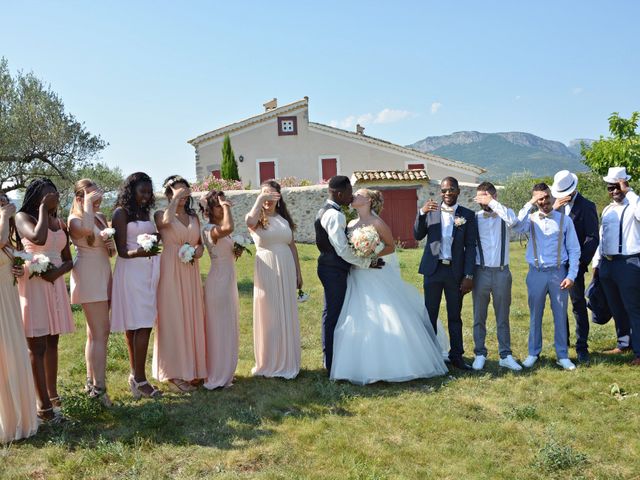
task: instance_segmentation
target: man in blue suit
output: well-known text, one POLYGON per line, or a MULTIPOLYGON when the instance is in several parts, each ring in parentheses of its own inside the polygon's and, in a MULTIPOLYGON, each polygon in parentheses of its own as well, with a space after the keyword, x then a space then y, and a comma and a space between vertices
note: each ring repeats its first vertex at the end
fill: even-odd
POLYGON ((442 201, 441 205, 430 199, 419 209, 414 226, 414 238, 419 241, 427 236, 427 240, 418 272, 424 276, 424 288, 425 304, 434 330, 436 330, 439 310, 443 291, 446 301, 448 328, 450 342, 449 361, 455 367, 466 370, 472 369, 463 359, 463 342, 461 313, 463 296, 472 290, 476 255, 477 224, 474 212, 456 203, 460 192, 458 181, 452 177, 447 177, 442 180, 440 185, 442 201))

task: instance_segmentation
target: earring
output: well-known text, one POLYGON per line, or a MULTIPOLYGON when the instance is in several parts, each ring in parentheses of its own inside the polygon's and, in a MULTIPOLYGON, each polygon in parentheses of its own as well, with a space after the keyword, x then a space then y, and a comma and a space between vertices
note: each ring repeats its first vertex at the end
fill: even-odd
POLYGON ((278 200, 276 204, 276 207, 279 208, 280 206, 280 201, 278 200))

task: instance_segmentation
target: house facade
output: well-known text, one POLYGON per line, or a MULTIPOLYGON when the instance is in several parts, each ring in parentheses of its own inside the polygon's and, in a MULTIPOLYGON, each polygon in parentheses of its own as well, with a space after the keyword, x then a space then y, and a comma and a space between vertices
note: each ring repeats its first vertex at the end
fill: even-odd
POLYGON ((240 177, 245 185, 249 184, 255 187, 267 179, 293 176, 319 184, 336 174, 352 176, 355 171, 370 170, 425 170, 430 178, 439 179, 452 175, 461 181, 476 182, 485 169, 476 166, 421 152, 366 135, 361 127, 353 132, 309 121, 308 107, 310 102, 306 98, 280 107, 278 107, 275 99, 265 104, 265 111, 260 114, 197 136, 188 142, 196 149, 196 175, 199 182, 211 174, 218 176, 222 159, 221 149, 224 137, 228 134, 236 157, 240 177))

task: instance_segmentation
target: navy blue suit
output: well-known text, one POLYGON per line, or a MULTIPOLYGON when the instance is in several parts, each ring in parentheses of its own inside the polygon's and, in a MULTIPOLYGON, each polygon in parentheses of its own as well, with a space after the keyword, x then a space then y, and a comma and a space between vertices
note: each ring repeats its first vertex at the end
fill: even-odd
POLYGON ((424 289, 425 303, 431 323, 436 331, 439 310, 443 291, 446 298, 448 327, 451 348, 449 354, 450 360, 461 359, 464 352, 463 343, 461 311, 463 296, 460 290, 460 286, 465 275, 473 275, 475 270, 477 227, 475 212, 458 205, 454 217, 463 217, 466 221, 462 225, 453 227, 453 240, 451 248, 452 259, 450 265, 444 265, 439 259, 442 238, 441 217, 441 211, 430 212, 424 215, 418 213, 414 226, 414 238, 419 241, 426 237, 427 241, 419 267, 419 273, 424 276, 424 289))
POLYGON ((579 264, 579 270, 574 285, 569 291, 572 304, 572 310, 576 325, 576 352, 588 352, 589 318, 586 305, 584 276, 599 244, 599 219, 595 204, 577 192, 569 216, 573 222, 581 249, 581 254, 579 264))

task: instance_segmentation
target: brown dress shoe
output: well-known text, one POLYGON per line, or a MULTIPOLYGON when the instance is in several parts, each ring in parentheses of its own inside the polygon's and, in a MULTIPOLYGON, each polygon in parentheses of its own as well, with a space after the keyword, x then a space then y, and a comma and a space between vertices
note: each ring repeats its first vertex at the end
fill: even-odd
POLYGON ((602 352, 602 353, 606 355, 618 355, 627 353, 631 350, 630 347, 621 348, 617 347, 614 348, 609 350, 606 350, 602 352))
POLYGON ((640 366, 640 357, 637 357, 631 361, 630 364, 632 366, 640 366))

